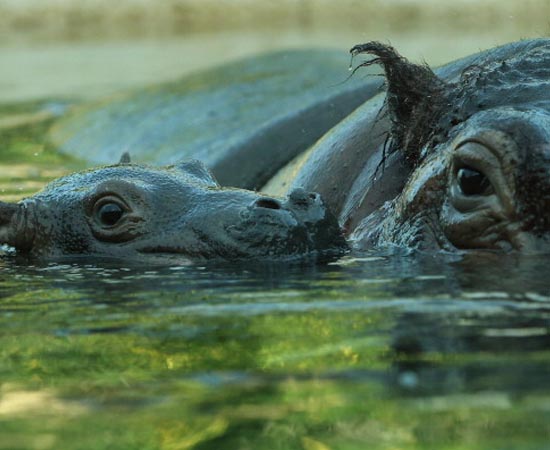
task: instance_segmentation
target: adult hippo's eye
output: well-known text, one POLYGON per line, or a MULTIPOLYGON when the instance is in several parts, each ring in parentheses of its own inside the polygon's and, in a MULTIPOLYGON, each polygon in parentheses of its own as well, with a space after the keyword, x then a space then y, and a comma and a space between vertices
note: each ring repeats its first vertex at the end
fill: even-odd
POLYGON ((462 193, 467 196, 474 196, 489 195, 493 193, 493 188, 490 181, 485 174, 471 167, 464 166, 464 167, 459 168, 456 175, 458 184, 462 193))
POLYGON ((125 213, 125 208, 118 203, 114 201, 109 201, 107 202, 103 202, 95 207, 95 217, 98 223, 105 227, 111 227, 117 224, 121 219, 125 213))

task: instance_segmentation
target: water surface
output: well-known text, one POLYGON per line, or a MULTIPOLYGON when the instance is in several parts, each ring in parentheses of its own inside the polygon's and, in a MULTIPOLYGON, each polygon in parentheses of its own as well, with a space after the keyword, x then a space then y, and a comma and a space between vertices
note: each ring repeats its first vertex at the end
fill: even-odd
POLYGON ((550 438, 550 298, 546 276, 547 258, 416 256, 366 256, 362 258, 347 257, 328 265, 201 266, 136 267, 120 261, 77 261, 33 266, 6 255, 0 263, 0 384, 0 448, 219 449, 365 449, 399 448, 546 449, 550 438))

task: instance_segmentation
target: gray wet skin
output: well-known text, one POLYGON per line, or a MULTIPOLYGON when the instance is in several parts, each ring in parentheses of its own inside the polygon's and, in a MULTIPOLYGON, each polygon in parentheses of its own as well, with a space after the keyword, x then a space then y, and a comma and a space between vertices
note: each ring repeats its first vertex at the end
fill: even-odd
POLYGON ((212 260, 289 259, 315 254, 341 253, 346 247, 336 220, 326 209, 317 194, 296 190, 285 199, 266 197, 252 191, 220 188, 208 170, 197 160, 159 168, 154 168, 129 163, 124 157, 123 163, 69 175, 52 182, 41 192, 14 205, 5 203, 0 205, 0 241, 13 246, 21 253, 40 258, 48 258, 72 255, 95 255, 135 259, 174 256, 195 261, 212 260))
POLYGON ((205 163, 222 185, 258 190, 283 165, 311 145, 328 130, 376 92, 381 84, 380 80, 373 84, 360 77, 342 83, 346 76, 347 55, 341 51, 317 49, 276 52, 245 59, 187 76, 175 81, 137 90, 71 109, 50 129, 48 136, 51 144, 60 151, 83 159, 94 165, 111 163, 119 157, 121 149, 130 149, 133 158, 137 161, 163 165, 186 159, 197 159, 205 163))
POLYGON ((374 55, 363 65, 380 64, 386 73, 387 92, 385 101, 373 100, 352 115, 341 128, 331 131, 314 151, 294 182, 294 186, 318 190, 346 227, 348 240, 358 250, 394 246, 425 250, 468 251, 474 249, 533 253, 550 251, 550 40, 541 39, 510 44, 451 64, 433 72, 427 66, 412 64, 387 45, 374 42, 355 47, 351 53, 374 55), (339 179, 334 162, 346 163, 346 173, 339 179), (336 186, 346 186, 344 192, 336 186), (362 156, 356 151, 362 147, 362 156))

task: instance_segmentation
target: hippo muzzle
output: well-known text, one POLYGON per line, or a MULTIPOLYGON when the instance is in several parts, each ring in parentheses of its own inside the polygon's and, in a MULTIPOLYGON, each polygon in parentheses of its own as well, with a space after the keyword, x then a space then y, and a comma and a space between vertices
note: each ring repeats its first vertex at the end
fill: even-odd
POLYGON ((268 255, 275 256, 281 254, 302 254, 314 251, 326 252, 326 249, 345 248, 346 245, 336 219, 328 210, 318 194, 306 192, 302 189, 296 189, 283 201, 268 197, 261 197, 255 200, 247 207, 240 211, 240 223, 227 226, 226 230, 229 236, 239 243, 238 248, 242 250, 247 249, 253 253, 253 249, 267 249, 268 255))

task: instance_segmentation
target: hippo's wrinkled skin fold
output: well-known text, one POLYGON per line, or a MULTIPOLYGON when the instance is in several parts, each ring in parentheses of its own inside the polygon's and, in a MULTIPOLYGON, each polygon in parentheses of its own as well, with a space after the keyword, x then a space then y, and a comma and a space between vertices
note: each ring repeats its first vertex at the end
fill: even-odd
POLYGON ((71 255, 98 255, 135 259, 174 256, 194 261, 209 260, 286 259, 312 255, 340 254, 346 247, 336 220, 326 209, 318 195, 295 189, 286 199, 266 197, 251 191, 220 188, 207 169, 197 160, 166 167, 154 168, 130 163, 126 155, 119 164, 69 175, 52 182, 41 192, 15 205, 1 204, 2 218, 1 239, 24 253, 36 257, 47 258, 71 255))

